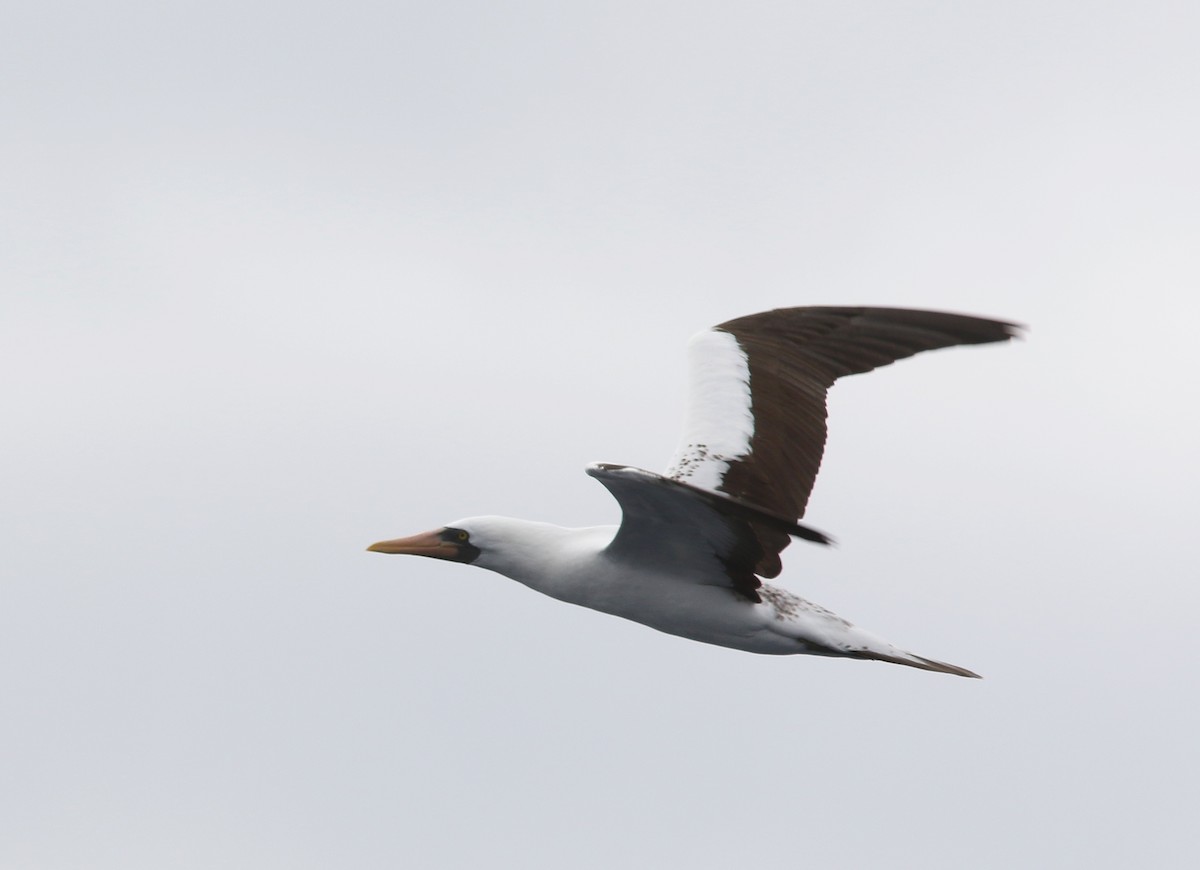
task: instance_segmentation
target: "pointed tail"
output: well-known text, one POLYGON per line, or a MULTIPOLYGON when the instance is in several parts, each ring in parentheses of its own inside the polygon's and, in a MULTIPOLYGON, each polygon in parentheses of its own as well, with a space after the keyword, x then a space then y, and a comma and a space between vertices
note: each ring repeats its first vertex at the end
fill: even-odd
POLYGON ((930 671, 951 674, 971 678, 981 679, 980 675, 964 668, 897 650, 895 655, 876 651, 864 650, 848 653, 851 657, 863 659, 883 661, 930 671))

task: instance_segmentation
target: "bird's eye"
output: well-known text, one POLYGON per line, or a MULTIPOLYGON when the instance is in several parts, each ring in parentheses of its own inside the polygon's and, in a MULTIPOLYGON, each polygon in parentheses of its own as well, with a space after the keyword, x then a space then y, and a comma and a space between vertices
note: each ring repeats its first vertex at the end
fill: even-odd
POLYGON ((465 531, 461 530, 457 532, 457 538, 459 541, 466 542, 469 538, 469 534, 465 531))

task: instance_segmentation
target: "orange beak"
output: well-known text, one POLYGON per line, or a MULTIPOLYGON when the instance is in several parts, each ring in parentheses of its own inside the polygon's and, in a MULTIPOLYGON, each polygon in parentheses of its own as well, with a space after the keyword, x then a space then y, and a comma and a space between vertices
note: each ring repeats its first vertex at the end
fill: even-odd
POLYGON ((459 547, 454 543, 442 539, 443 528, 408 537, 378 542, 368 547, 368 551, 392 554, 406 554, 453 560, 459 559, 459 547))

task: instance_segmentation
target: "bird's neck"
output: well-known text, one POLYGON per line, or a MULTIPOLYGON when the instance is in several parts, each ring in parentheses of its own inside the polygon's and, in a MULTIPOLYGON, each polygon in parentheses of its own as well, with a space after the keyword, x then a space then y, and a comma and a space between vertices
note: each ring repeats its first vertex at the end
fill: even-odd
POLYGON ((545 594, 564 600, 577 601, 579 596, 576 592, 588 565, 593 562, 615 534, 616 527, 567 528, 551 524, 519 520, 508 520, 505 525, 503 540, 485 548, 476 564, 501 574, 545 594))

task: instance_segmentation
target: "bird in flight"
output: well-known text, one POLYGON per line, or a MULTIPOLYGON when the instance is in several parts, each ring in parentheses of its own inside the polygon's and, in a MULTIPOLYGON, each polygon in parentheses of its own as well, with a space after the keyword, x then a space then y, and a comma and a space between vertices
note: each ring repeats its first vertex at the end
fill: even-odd
POLYGON ((763 582, 782 572, 780 554, 793 537, 827 545, 829 537, 801 523, 821 461, 826 439, 826 395, 836 379, 877 369, 926 350, 1005 341, 1017 335, 1019 326, 1008 322, 927 310, 865 307, 804 307, 773 310, 734 319, 695 335, 689 345, 689 390, 684 434, 664 474, 603 462, 586 469, 612 493, 622 511, 620 525, 574 528, 497 516, 471 517, 422 534, 374 543, 369 551, 423 556, 472 564, 499 573, 554 598, 624 618, 692 640, 763 654, 802 654, 875 660, 968 677, 979 676, 967 669, 910 653, 783 589, 763 582))

